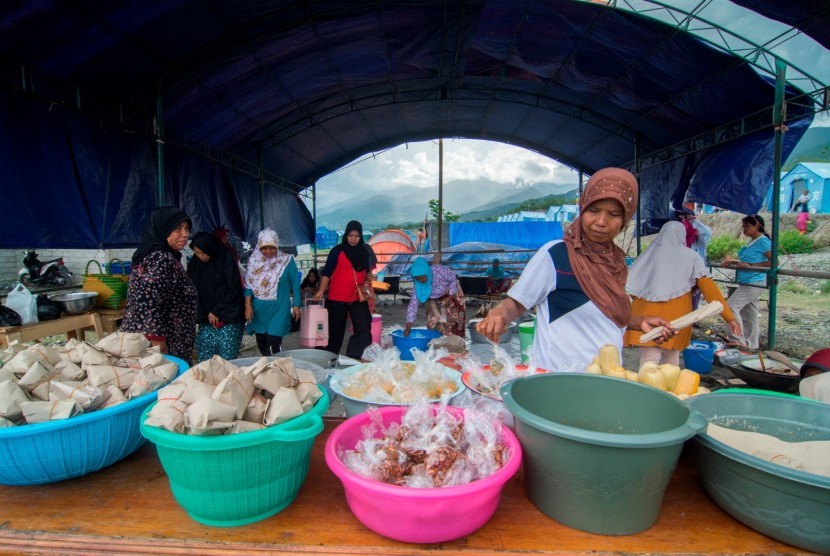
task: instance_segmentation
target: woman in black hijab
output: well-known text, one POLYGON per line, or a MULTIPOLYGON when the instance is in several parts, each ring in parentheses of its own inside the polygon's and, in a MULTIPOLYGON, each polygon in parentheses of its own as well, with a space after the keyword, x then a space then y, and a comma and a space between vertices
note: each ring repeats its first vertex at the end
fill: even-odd
POLYGON ((144 333, 153 345, 162 345, 162 350, 185 361, 190 364, 194 345, 197 296, 196 289, 181 263, 181 250, 186 246, 192 223, 187 214, 176 207, 166 206, 154 210, 144 228, 141 243, 132 258, 132 265, 124 319, 120 331, 144 333))
POLYGON ((351 318, 353 330, 346 349, 346 355, 355 359, 361 359, 364 350, 371 344, 371 321, 372 317, 368 302, 369 297, 372 293, 371 282, 376 258, 370 246, 364 242, 362 226, 359 221, 350 221, 347 225, 342 241, 329 252, 325 265, 320 272, 321 278, 319 287, 313 298, 316 302, 321 300, 328 287, 328 297, 325 303, 329 319, 329 343, 325 349, 334 353, 339 353, 345 333, 347 316, 351 318))
POLYGON ((205 232, 196 234, 190 244, 195 256, 189 263, 187 271, 198 291, 198 301, 196 319, 198 330, 195 341, 198 363, 218 355, 227 360, 237 359, 241 345, 245 323, 243 291, 239 270, 230 250, 226 247, 212 234, 205 232))

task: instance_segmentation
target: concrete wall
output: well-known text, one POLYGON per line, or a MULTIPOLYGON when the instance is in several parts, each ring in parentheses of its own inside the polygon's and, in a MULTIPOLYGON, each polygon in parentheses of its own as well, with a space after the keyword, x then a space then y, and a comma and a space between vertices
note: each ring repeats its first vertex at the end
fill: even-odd
MULTIPOLYGON (((126 262, 130 260, 136 248, 106 250, 102 249, 82 250, 42 249, 37 250, 39 260, 46 261, 60 257, 64 257, 64 262, 70 272, 74 274, 73 283, 81 284, 87 261, 93 259, 101 263, 109 262, 113 258, 119 258, 126 262)), ((0 284, 16 284, 18 270, 23 268, 24 249, 0 249, 0 284)), ((98 269, 93 263, 90 267, 90 273, 95 273, 98 269)))

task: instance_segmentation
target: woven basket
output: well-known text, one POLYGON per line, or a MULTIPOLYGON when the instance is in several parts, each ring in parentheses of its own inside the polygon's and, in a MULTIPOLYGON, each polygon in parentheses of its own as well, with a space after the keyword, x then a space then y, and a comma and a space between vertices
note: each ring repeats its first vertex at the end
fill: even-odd
POLYGON ((115 275, 103 273, 100 263, 94 259, 87 262, 83 276, 83 291, 98 292, 96 307, 104 309, 117 309, 121 308, 125 305, 127 293, 129 276, 123 275, 115 275), (89 274, 89 267, 93 262, 98 268, 98 274, 89 274))

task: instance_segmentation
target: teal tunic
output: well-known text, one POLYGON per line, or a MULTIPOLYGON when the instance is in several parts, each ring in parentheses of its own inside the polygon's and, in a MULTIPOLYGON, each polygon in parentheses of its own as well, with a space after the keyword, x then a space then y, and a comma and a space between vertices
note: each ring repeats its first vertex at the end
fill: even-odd
POLYGON ((255 297, 251 289, 245 287, 244 296, 252 298, 253 318, 246 328, 249 334, 255 333, 266 334, 274 336, 285 336, 289 334, 291 321, 291 306, 301 306, 300 281, 296 264, 292 256, 277 284, 277 296, 275 300, 263 300, 255 297))

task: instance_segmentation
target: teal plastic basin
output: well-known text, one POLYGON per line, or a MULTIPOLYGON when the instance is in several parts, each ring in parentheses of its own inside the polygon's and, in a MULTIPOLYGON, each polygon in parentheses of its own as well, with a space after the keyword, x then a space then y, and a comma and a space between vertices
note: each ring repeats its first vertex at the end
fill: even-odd
MULTIPOLYGON (((706 491, 722 509, 751 528, 765 535, 800 548, 824 554, 830 553, 830 477, 810 473, 772 463, 733 448, 701 432, 692 443, 694 456, 706 491)), ((830 405, 789 396, 745 393, 724 393, 716 395, 696 396, 688 399, 689 405, 716 424, 729 428, 768 434, 785 441, 830 440, 830 405)))
POLYGON ((692 437, 707 425, 706 419, 674 396, 654 388, 625 380, 597 375, 566 373, 552 373, 519 378, 505 383, 500 390, 505 406, 514 415, 515 431, 524 451, 525 490, 530 500, 544 513, 560 523, 588 532, 610 535, 629 535, 648 529, 658 518, 665 489, 679 457, 684 441, 692 437))

